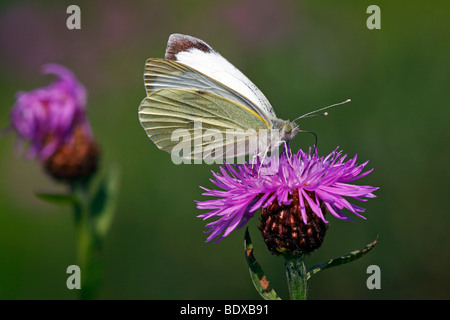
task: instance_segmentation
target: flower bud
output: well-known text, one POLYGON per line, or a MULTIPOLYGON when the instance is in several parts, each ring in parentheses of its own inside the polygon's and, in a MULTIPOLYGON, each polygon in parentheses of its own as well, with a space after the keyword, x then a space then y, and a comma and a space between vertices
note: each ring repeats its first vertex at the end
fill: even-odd
POLYGON ((99 156, 99 148, 96 142, 88 136, 86 136, 81 128, 75 128, 73 140, 68 143, 64 144, 55 151, 44 163, 44 167, 49 174, 56 179, 71 182, 88 178, 94 173, 97 167, 99 156))

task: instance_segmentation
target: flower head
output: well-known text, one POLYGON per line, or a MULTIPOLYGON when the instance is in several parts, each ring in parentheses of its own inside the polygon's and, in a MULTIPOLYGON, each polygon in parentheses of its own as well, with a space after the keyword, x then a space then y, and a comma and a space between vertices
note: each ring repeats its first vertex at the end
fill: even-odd
MULTIPOLYGON (((260 175, 261 164, 253 166, 247 163, 242 165, 226 164, 220 168, 220 173, 214 173, 212 181, 220 190, 211 190, 203 188, 206 192, 202 195, 218 198, 213 200, 197 201, 197 208, 211 210, 197 217, 205 219, 216 218, 218 219, 207 224, 210 234, 207 241, 217 238, 221 239, 227 236, 235 229, 241 227, 251 218, 258 209, 262 209, 262 220, 265 225, 261 225, 259 229, 279 229, 282 239, 287 231, 295 237, 295 232, 301 232, 299 224, 306 226, 315 219, 327 224, 324 213, 329 212, 338 219, 350 220, 342 210, 347 209, 354 214, 362 218, 363 208, 349 202, 346 198, 351 198, 361 201, 376 197, 372 193, 378 187, 362 186, 351 184, 356 180, 368 175, 372 170, 362 172, 368 162, 356 165, 357 156, 346 161, 346 155, 342 155, 342 151, 335 150, 326 157, 320 157, 316 149, 310 150, 307 154, 300 149, 296 155, 283 152, 279 157, 279 164, 277 172, 271 175, 260 175), (278 217, 272 217, 272 222, 264 220, 264 216, 270 216, 269 211, 277 211, 278 217), (286 214, 290 210, 291 215, 282 214, 283 210, 286 214), (288 225, 292 225, 291 229, 285 230, 288 225)), ((306 229, 305 233, 311 233, 311 230, 306 229)))
POLYGON ((61 65, 53 64, 48 64, 43 67, 43 74, 53 74, 60 78, 48 86, 43 88, 39 88, 28 92, 18 92, 16 102, 11 112, 11 122, 21 141, 29 143, 29 149, 28 156, 33 157, 37 157, 43 161, 50 157, 60 146, 72 138, 73 132, 75 127, 82 126, 85 133, 90 135, 90 128, 85 117, 86 93, 85 89, 77 80, 71 71, 61 65))
POLYGON ((46 87, 40 88, 27 92, 19 92, 11 113, 11 126, 18 135, 20 142, 28 145, 28 157, 37 158, 42 162, 49 173, 57 179, 70 180, 89 175, 97 167, 98 149, 93 137, 85 112, 86 100, 86 91, 81 83, 80 84, 72 72, 63 66, 55 64, 48 64, 43 67, 43 74, 55 74, 59 78, 46 87))

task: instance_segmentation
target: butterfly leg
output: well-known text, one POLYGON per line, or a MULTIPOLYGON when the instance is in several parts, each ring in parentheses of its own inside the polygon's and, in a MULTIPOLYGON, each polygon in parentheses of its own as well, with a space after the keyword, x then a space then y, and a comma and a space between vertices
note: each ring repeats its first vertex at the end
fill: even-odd
MULTIPOLYGON (((261 161, 261 164, 258 169, 258 179, 260 176, 260 174, 261 170, 263 164, 264 166, 264 161, 267 155, 268 149, 269 149, 268 147, 266 148, 261 161)), ((259 153, 258 155, 257 153, 257 156, 261 158, 259 153)))

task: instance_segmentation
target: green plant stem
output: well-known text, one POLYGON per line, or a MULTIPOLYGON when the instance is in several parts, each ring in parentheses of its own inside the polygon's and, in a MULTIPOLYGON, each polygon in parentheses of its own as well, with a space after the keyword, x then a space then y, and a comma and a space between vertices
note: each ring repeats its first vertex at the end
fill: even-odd
POLYGON ((72 194, 77 197, 78 201, 74 206, 75 221, 76 237, 77 263, 80 268, 81 274, 81 282, 80 299, 85 300, 90 300, 96 298, 100 280, 100 264, 101 242, 95 231, 92 218, 88 188, 88 184, 80 182, 76 184, 72 184, 72 194))
POLYGON ((285 255, 285 264, 287 280, 290 296, 291 300, 306 300, 308 287, 307 272, 306 267, 304 261, 304 255, 285 255))

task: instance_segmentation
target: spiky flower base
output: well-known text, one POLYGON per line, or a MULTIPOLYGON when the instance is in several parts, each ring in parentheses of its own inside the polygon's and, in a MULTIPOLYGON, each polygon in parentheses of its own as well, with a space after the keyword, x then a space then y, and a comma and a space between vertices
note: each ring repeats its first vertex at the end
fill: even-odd
MULTIPOLYGON (((272 253, 277 255, 286 253, 294 255, 308 253, 315 251, 322 245, 327 228, 326 223, 313 212, 309 206, 307 201, 303 201, 306 211, 308 223, 305 225, 302 218, 298 190, 296 190, 289 197, 293 201, 288 205, 279 206, 278 201, 275 201, 266 208, 262 208, 259 229, 262 233, 265 242, 268 248, 272 253)), ((322 213, 326 211, 324 204, 321 204, 322 213)), ((309 196, 314 199, 314 192, 310 192, 309 196)))
POLYGON ((95 140, 85 134, 81 128, 75 128, 74 132, 73 141, 70 142, 63 145, 52 155, 45 161, 44 165, 47 172, 57 180, 71 181, 75 181, 87 178, 93 174, 97 168, 99 156, 99 148, 95 140))

